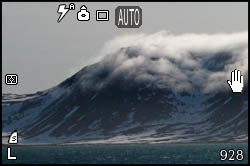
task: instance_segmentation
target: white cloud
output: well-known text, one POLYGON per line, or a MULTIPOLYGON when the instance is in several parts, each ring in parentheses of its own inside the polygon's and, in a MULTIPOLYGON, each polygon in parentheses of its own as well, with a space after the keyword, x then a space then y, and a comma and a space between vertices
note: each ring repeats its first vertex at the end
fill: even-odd
POLYGON ((164 31, 152 34, 144 34, 126 35, 118 37, 108 42, 100 53, 104 56, 101 61, 97 72, 108 69, 110 73, 106 81, 122 75, 126 79, 131 79, 135 81, 149 81, 160 87, 168 88, 179 91, 180 90, 189 90, 195 87, 199 87, 205 92, 210 92, 216 90, 230 90, 230 89, 226 81, 231 79, 231 71, 237 69, 241 71, 244 76, 245 85, 248 83, 248 32, 243 32, 227 34, 191 34, 175 35, 164 31))

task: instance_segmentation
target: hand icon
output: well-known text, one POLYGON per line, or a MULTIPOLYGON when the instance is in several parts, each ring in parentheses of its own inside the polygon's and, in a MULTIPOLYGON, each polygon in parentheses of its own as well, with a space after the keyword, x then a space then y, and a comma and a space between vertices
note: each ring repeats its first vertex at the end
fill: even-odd
POLYGON ((231 81, 227 80, 229 81, 227 81, 233 92, 238 92, 242 93, 243 87, 244 86, 243 83, 243 74, 242 76, 240 70, 235 69, 235 70, 231 72, 231 81))

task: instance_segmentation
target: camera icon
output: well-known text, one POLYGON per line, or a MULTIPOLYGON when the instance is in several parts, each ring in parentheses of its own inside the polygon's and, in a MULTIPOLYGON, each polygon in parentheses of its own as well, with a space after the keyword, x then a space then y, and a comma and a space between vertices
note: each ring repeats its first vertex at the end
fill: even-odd
POLYGON ((17 85, 18 83, 18 75, 16 74, 6 74, 5 77, 5 84, 8 85, 17 85))

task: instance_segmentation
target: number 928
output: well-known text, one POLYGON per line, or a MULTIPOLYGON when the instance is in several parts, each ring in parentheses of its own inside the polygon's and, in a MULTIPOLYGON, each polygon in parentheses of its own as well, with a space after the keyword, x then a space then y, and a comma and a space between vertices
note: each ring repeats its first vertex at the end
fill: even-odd
POLYGON ((243 160, 244 156, 243 155, 243 150, 239 149, 240 150, 232 150, 234 149, 226 150, 222 149, 221 151, 220 149, 220 160, 223 161, 227 160, 232 161, 236 160, 239 161, 243 160))

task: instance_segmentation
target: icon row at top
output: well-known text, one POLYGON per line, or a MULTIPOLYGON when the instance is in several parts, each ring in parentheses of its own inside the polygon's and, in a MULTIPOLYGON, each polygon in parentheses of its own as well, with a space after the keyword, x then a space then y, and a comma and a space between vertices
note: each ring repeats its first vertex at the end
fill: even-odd
MULTIPOLYGON (((67 6, 66 4, 60 4, 58 8, 57 13, 60 14, 60 15, 57 21, 59 23, 66 15, 69 11, 70 10, 75 10, 75 5, 74 3, 70 3, 68 7, 67 6)), ((90 13, 85 5, 82 5, 77 13, 77 17, 78 21, 89 21, 90 19, 90 13)), ((109 10, 96 10, 96 21, 109 21, 109 10)))

